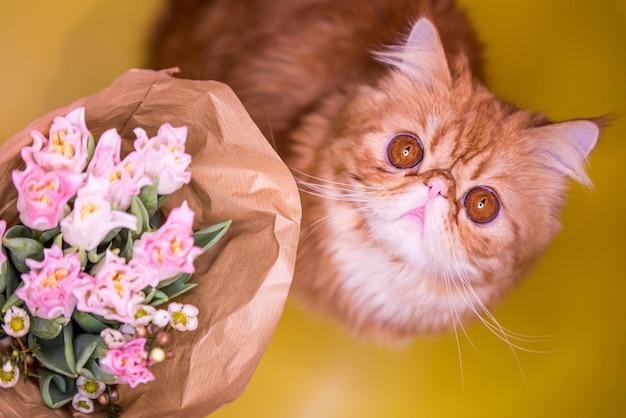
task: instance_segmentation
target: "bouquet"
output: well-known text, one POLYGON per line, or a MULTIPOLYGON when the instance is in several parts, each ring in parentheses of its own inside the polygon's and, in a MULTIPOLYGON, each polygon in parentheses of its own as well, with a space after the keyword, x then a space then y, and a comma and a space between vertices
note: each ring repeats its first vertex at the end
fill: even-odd
POLYGON ((284 304, 293 272, 300 217, 299 197, 291 175, 255 127, 230 89, 220 83, 174 79, 169 71, 130 70, 103 91, 46 115, 7 141, 0 152, 0 165, 13 172, 14 184, 0 185, 0 218, 3 238, 1 320, 3 327, 2 385, 16 385, 0 391, 2 416, 53 416, 82 415, 66 407, 71 403, 84 412, 103 402, 113 416, 122 408, 125 416, 203 416, 241 395, 269 341, 284 304), (73 164, 58 166, 61 156, 73 164))
POLYGON ((26 168, 12 171, 12 179, 18 193, 17 206, 21 223, 6 229, 6 222, 0 219, 0 234, 3 238, 0 256, 0 310, 4 316, 0 379, 0 388, 11 388, 17 384, 21 375, 38 378, 43 400, 48 407, 56 409, 71 401, 73 408, 84 413, 94 413, 94 399, 104 406, 109 416, 117 416, 119 395, 115 388, 117 384, 128 384, 131 388, 155 379, 150 367, 165 360, 170 352, 172 330, 193 331, 198 327, 198 310, 194 305, 172 302, 164 309, 159 307, 196 286, 188 281, 195 271, 194 260, 219 240, 230 226, 229 220, 192 233, 194 214, 186 202, 170 211, 164 222, 158 220, 158 210, 166 198, 191 180, 191 156, 185 152, 187 126, 175 127, 168 123, 161 125, 156 136, 150 138, 143 128, 135 128, 134 151, 121 158, 121 138, 115 128, 105 131, 97 143, 85 124, 85 107, 79 107, 66 115, 55 118, 47 136, 36 130, 31 133, 33 144, 20 150, 26 168))

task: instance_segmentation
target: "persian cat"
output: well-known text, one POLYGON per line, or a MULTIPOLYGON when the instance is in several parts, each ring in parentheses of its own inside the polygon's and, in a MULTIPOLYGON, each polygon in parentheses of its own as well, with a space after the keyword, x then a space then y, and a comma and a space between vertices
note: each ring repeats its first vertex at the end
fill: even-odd
POLYGON ((292 293, 310 307, 329 314, 357 334, 380 340, 409 340, 421 333, 450 329, 473 317, 484 316, 522 279, 561 228, 559 220, 569 179, 590 185, 584 164, 601 131, 596 119, 554 122, 499 99, 482 84, 480 47, 464 14, 449 0, 208 0, 172 0, 160 19, 151 40, 151 66, 155 68, 180 67, 180 77, 220 80, 232 87, 267 138, 271 139, 300 184, 303 220, 292 293))

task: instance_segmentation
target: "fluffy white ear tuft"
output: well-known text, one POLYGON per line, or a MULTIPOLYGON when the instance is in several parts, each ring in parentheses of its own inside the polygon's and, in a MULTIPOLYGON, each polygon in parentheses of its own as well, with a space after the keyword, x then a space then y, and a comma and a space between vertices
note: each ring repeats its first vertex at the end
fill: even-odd
POLYGON ((551 167, 587 186, 591 186, 591 182, 585 170, 585 161, 596 144, 600 133, 600 127, 595 123, 588 120, 572 120, 535 128, 541 132, 539 136, 541 140, 540 147, 549 157, 549 163, 551 167))
POLYGON ((404 44, 393 46, 384 51, 374 53, 379 61, 395 67, 411 78, 427 85, 432 85, 435 80, 442 80, 449 84, 451 79, 445 52, 437 30, 433 23, 428 18, 420 18, 413 26, 410 34, 404 44))

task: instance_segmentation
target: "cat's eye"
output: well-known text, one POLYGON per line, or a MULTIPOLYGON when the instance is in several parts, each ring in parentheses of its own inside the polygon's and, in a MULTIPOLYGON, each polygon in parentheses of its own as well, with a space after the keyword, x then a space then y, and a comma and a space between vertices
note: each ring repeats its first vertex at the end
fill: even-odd
POLYGON ((464 198, 464 205, 468 218, 475 223, 480 224, 485 224, 494 220, 500 214, 501 204, 498 195, 490 188, 481 186, 473 188, 467 192, 464 198))
POLYGON ((419 138, 412 134, 405 133, 401 133, 393 136, 389 141, 387 148, 387 158, 390 164, 397 168, 404 169, 413 168, 420 164, 423 158, 424 154, 423 146, 419 138))

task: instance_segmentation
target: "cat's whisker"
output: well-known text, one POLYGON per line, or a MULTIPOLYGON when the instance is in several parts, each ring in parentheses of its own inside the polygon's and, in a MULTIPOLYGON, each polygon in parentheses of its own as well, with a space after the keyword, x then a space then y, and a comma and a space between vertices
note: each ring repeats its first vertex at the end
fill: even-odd
POLYGON ((459 334, 457 329, 457 325, 462 331, 466 337, 471 342, 460 320, 457 310, 453 303, 451 291, 449 273, 446 268, 445 285, 448 298, 448 303, 452 320, 453 330, 455 338, 457 348, 461 378, 461 384, 463 391, 465 388, 464 366, 459 334))
MULTIPOLYGON (((468 278, 463 278, 462 281, 466 290, 470 292, 469 296, 477 302, 478 306, 483 313, 485 319, 496 328, 510 339, 520 342, 535 343, 547 341, 552 336, 536 336, 528 335, 516 332, 504 327, 497 321, 495 317, 480 299, 468 278)), ((539 351, 528 349, 523 349, 526 351, 540 353, 546 353, 552 351, 539 351)))
POLYGON ((457 251, 451 251, 454 263, 457 267, 456 272, 459 280, 451 280, 455 287, 459 296, 461 297, 464 302, 482 323, 493 333, 499 338, 510 344, 508 331, 499 324, 498 322, 484 305, 473 288, 471 282, 458 263, 457 251), (477 308, 474 301, 476 301, 480 309, 477 308), (467 293, 469 289, 472 293, 467 293))
POLYGON ((508 334, 508 330, 503 327, 487 313, 481 309, 477 308, 474 299, 480 304, 479 299, 472 298, 467 289, 472 286, 461 279, 461 288, 457 281, 453 281, 458 293, 470 309, 475 315, 487 328, 490 331, 497 337, 508 345, 524 351, 529 351, 529 349, 518 345, 512 342, 512 340, 517 340, 508 334))
POLYGON ((541 354, 549 353, 553 351, 541 350, 537 350, 522 346, 519 342, 536 342, 534 341, 517 337, 518 333, 513 332, 501 325, 484 305, 474 290, 469 279, 461 277, 461 288, 456 280, 453 283, 457 289, 458 293, 470 309, 483 324, 498 338, 507 344, 512 350, 515 358, 519 362, 515 349, 526 352, 541 354), (479 306, 476 308, 475 302, 479 306))
MULTIPOLYGON (((354 186, 350 183, 340 182, 323 178, 306 173, 296 169, 290 166, 290 170, 298 174, 298 176, 294 176, 296 182, 307 182, 300 177, 308 178, 316 181, 322 184, 326 184, 345 187, 346 188, 352 190, 354 186)), ((369 189, 374 191, 379 190, 383 190, 385 189, 376 186, 360 185, 359 188, 369 189)))
POLYGON ((340 193, 333 193, 313 185, 307 185, 312 189, 299 188, 300 191, 311 195, 325 199, 331 200, 344 201, 364 203, 368 203, 369 199, 361 194, 355 193, 348 194, 340 193))
POLYGON ((363 206, 365 207, 360 207, 348 209, 328 215, 319 219, 318 219, 309 225, 302 231, 303 235, 302 235, 301 239, 305 239, 309 237, 315 230, 323 225, 323 224, 328 222, 337 217, 353 214, 357 213, 366 212, 374 208, 370 206, 363 206))
MULTIPOLYGON (((470 291, 474 299, 478 302, 480 310, 484 313, 491 322, 497 324, 498 327, 504 331, 509 338, 521 342, 535 343, 544 342, 556 336, 554 335, 531 335, 519 333, 501 326, 498 322, 495 317, 481 300, 471 283, 471 280, 462 274, 461 279, 466 289, 470 291)), ((476 262, 476 258, 462 248, 458 248, 457 250, 462 251, 464 256, 468 257, 476 262)), ((549 353, 553 351, 545 351, 549 353)), ((484 266, 481 268, 485 269, 484 266)))
POLYGON ((326 199, 359 202, 363 202, 368 203, 371 199, 368 193, 346 189, 339 189, 333 186, 329 186, 312 183, 298 183, 299 187, 298 188, 301 192, 326 199))
POLYGON ((269 112, 266 116, 269 134, 269 141, 274 151, 278 151, 278 149, 276 141, 274 134, 271 117, 270 118, 269 112))
POLYGON ((331 183, 313 183, 296 178, 296 182, 300 191, 320 197, 329 198, 338 198, 342 199, 345 197, 350 197, 364 201, 368 201, 366 198, 370 195, 369 191, 364 191, 354 190, 354 188, 348 185, 335 184, 331 183))
MULTIPOLYGON (((470 309, 485 326, 498 338, 505 342, 510 349, 520 371, 523 380, 528 387, 528 383, 526 375, 516 350, 529 351, 524 347, 522 347, 517 344, 512 343, 508 335, 508 330, 501 326, 499 323, 486 308, 475 292, 468 278, 462 272, 460 275, 460 288, 458 280, 450 279, 446 276, 446 283, 448 290, 449 299, 450 297, 449 282, 452 281, 459 295, 464 301, 470 309), (483 313, 479 312, 467 291, 469 287, 474 298, 481 307, 481 310, 487 314, 487 319, 483 317, 483 313), (494 323, 490 322, 491 319, 494 323)), ((463 328, 463 331, 474 348, 476 348, 463 328)), ((479 350, 476 351, 484 358, 479 350)), ((456 257, 454 257, 455 262, 456 264, 456 257)))
MULTIPOLYGON (((452 262, 450 266, 446 266, 445 272, 445 276, 446 286, 450 303, 453 306, 459 326, 467 340, 474 350, 482 359, 488 363, 491 363, 487 358, 478 348, 473 341, 465 328, 461 319, 458 314, 456 307, 453 302, 452 291, 450 284, 450 281, 454 283, 458 293, 458 286, 455 282, 455 277, 452 271, 460 271, 458 259, 455 252, 452 252, 452 262)), ((464 303, 467 303, 464 298, 464 303)))

